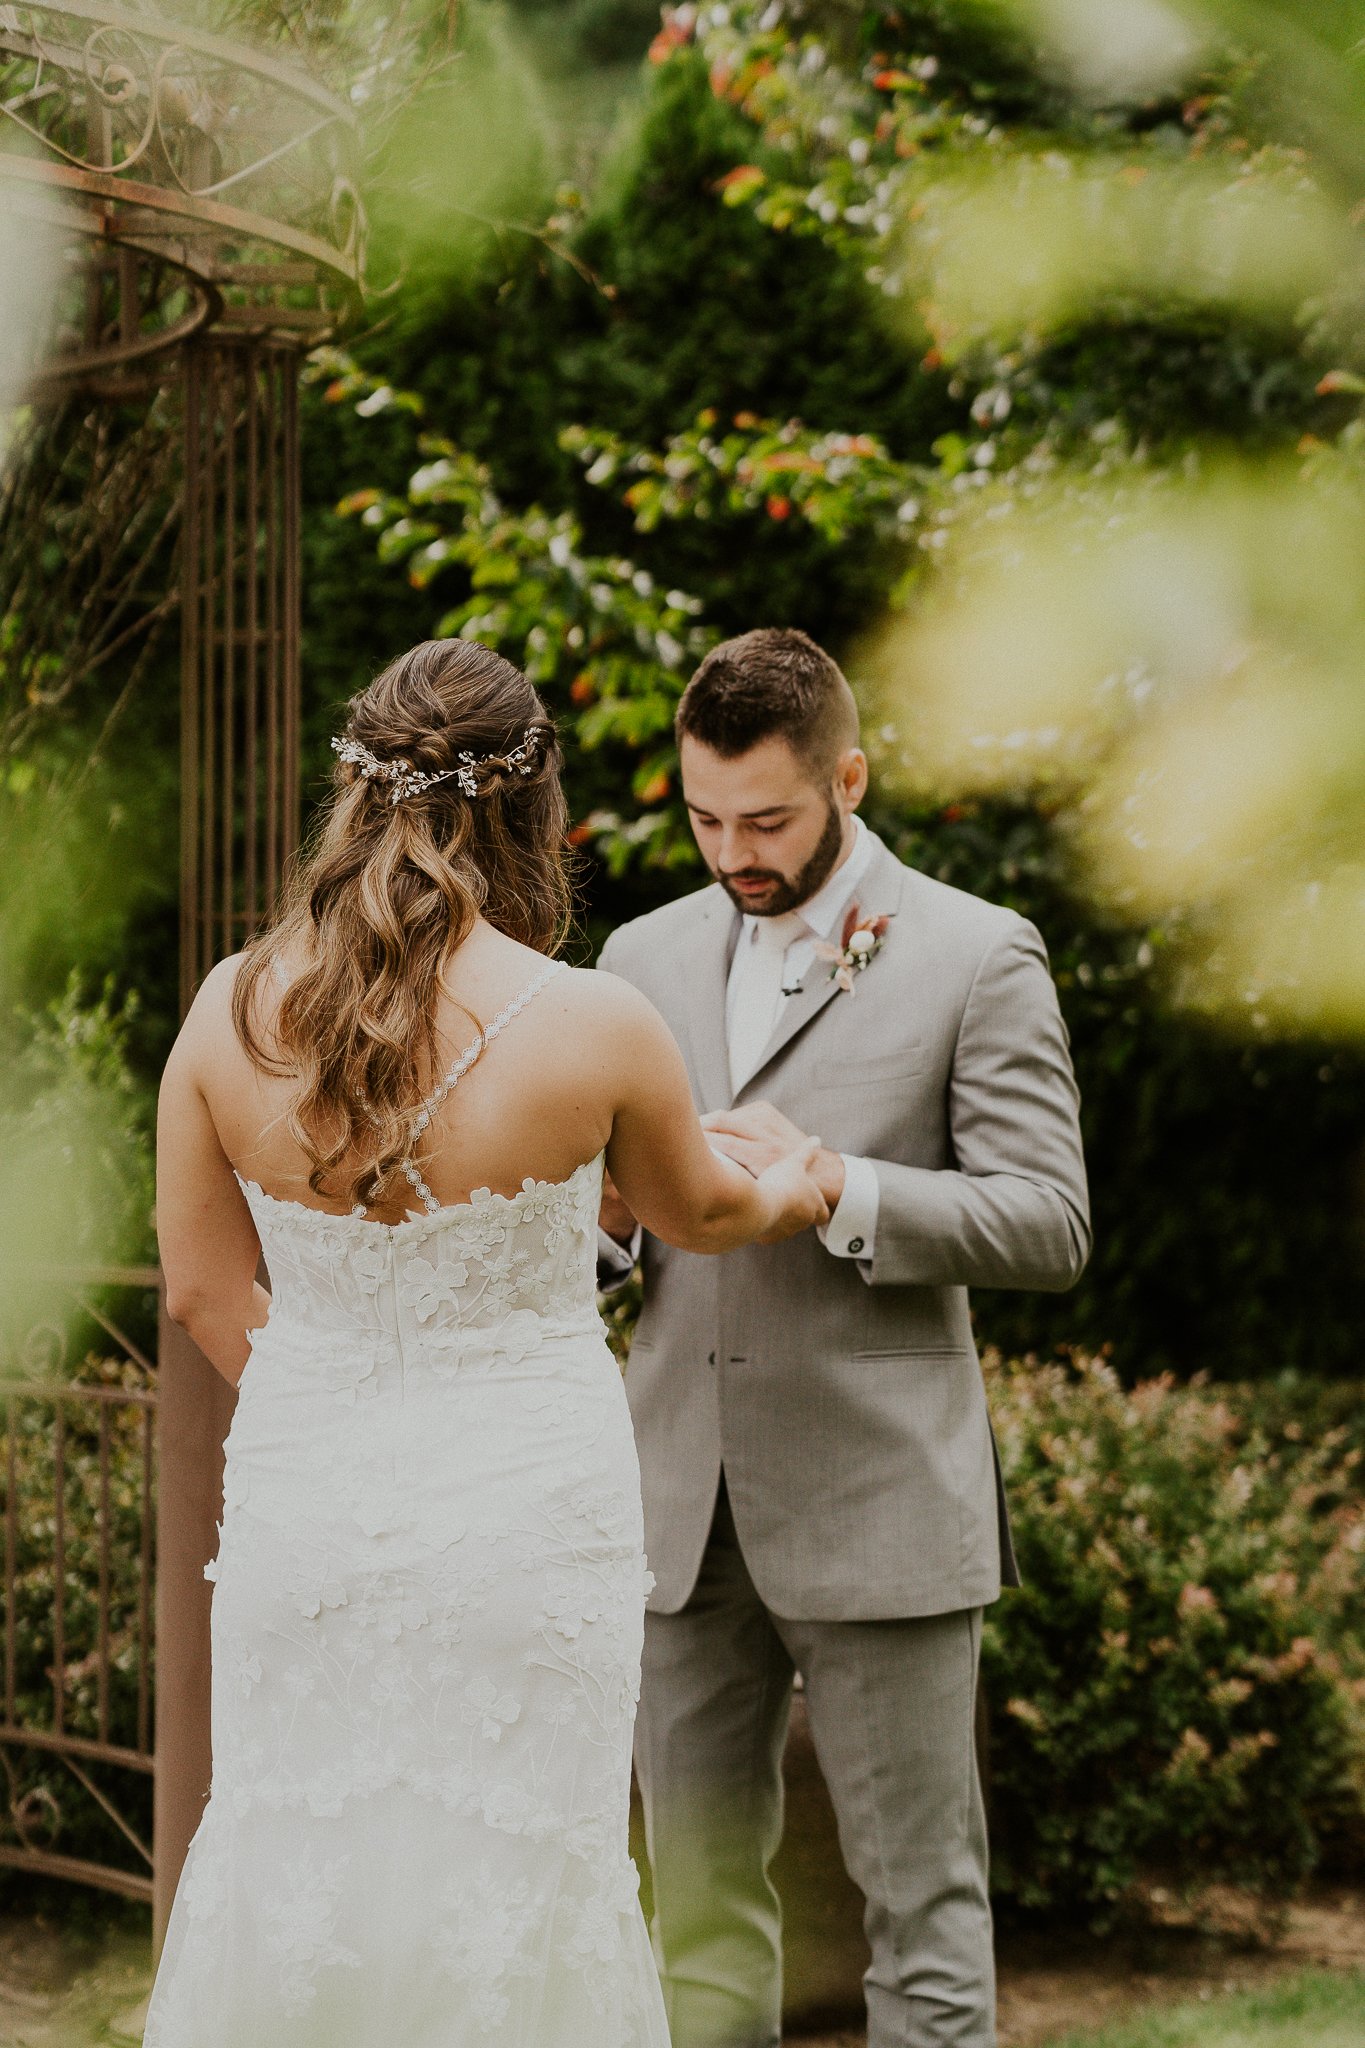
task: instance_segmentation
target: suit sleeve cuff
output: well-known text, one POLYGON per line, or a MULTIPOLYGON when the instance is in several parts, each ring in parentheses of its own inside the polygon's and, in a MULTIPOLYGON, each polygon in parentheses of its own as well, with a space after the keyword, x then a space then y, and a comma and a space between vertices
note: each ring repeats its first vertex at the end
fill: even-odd
POLYGON ((873 1256, 879 1205, 879 1185, 873 1162, 862 1156, 842 1155, 845 1171, 844 1189, 828 1224, 818 1232, 828 1251, 835 1256, 870 1261, 873 1256))

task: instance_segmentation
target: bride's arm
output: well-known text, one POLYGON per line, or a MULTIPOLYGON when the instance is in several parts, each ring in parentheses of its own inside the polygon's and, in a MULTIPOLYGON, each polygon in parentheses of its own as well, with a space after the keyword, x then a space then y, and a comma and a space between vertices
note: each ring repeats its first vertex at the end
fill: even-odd
POLYGON ((250 1352, 249 1333, 264 1323, 270 1311, 270 1295, 256 1281, 261 1249, 250 1212, 218 1137, 196 1072, 205 1025, 202 1006, 198 1019, 192 1010, 173 1049, 162 1079, 158 1105, 156 1218, 168 1313, 231 1384, 236 1385, 250 1352))
POLYGON ((717 1254, 755 1241, 774 1242, 829 1219, 826 1204, 807 1169, 819 1141, 806 1141, 755 1179, 711 1147, 700 1125, 682 1056, 664 1020, 638 990, 599 971, 594 980, 612 982, 611 1060, 616 1100, 607 1160, 611 1177, 630 1211, 657 1238, 680 1249, 717 1254))

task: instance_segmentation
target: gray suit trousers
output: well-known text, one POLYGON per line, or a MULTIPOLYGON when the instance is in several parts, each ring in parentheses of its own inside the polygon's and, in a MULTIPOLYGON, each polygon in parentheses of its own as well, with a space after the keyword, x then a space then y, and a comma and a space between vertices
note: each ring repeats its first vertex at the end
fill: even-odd
POLYGON ((979 1607, 926 1617, 870 1621, 794 1621, 771 1614, 756 1591, 738 1542, 723 1480, 696 1588, 680 1612, 646 1616, 643 1683, 634 1750, 655 1890, 654 1940, 675 2048, 776 2048, 781 2034, 781 1920, 769 1870, 782 1830, 781 1761, 795 1671, 802 1673, 816 1754, 831 1795, 847 1870, 864 1894, 871 1961, 864 1980, 871 2048, 994 2048, 994 1978, 985 1821, 974 1746, 974 1712, 981 1620, 979 1607))

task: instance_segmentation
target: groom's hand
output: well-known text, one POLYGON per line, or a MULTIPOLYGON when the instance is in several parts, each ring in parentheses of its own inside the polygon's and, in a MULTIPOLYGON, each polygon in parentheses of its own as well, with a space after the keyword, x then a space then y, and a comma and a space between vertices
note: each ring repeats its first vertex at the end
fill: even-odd
MULTIPOLYGON (((770 1103, 758 1102, 704 1115, 700 1121, 718 1147, 756 1176, 805 1142, 805 1134, 770 1103)), ((811 1163, 810 1171, 832 1215, 844 1190, 845 1170, 842 1156, 822 1147, 811 1163)))
POLYGON ((599 1225, 611 1238, 624 1245, 628 1244, 635 1230, 637 1220, 619 1193, 608 1174, 604 1174, 601 1206, 599 1212, 599 1225))

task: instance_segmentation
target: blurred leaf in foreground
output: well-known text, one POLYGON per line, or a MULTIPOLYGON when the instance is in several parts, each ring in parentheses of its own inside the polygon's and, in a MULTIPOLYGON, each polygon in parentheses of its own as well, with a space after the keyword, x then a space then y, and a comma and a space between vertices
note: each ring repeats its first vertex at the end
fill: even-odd
POLYGON ((442 64, 434 65, 392 117, 372 168, 370 192, 372 272, 377 278, 395 271, 418 283, 457 276, 479 267, 505 233, 538 229, 550 207, 551 189, 546 111, 533 65, 500 16, 485 4, 461 8, 459 41, 442 64))
POLYGON ((949 356, 967 342, 1003 341, 1025 329, 1035 336, 1060 328, 1098 304, 1131 312, 1145 305, 1238 306, 1261 315, 1291 317, 1310 295, 1342 292, 1346 280, 1360 277, 1360 245, 1344 213, 1315 189, 1300 168, 1279 158, 1229 174, 1227 166, 1053 150, 1013 158, 994 169, 932 180, 919 198, 904 260, 909 280, 927 295, 927 313, 939 348, 949 356))
POLYGON ((14 188, 0 187, 5 199, 0 208, 0 275, 5 281, 0 297, 0 467, 4 466, 16 426, 16 411, 23 403, 30 378, 39 359, 51 314, 60 252, 54 232, 15 203, 14 188))
POLYGON ((50 1276, 54 1267, 86 1267, 151 1258, 153 1181, 150 1133, 126 1059, 126 1031, 136 1011, 135 997, 119 1006, 109 985, 91 1001, 73 975, 63 995, 38 1014, 12 1010, 0 1026, 0 1141, 7 1166, 0 1201, 0 1336, 10 1337, 65 1313, 54 1299, 50 1276))
POLYGON ((914 620, 890 626, 872 661, 887 687, 909 697, 920 769, 945 790, 1046 790, 1062 806, 1092 884, 1104 899, 1137 918, 1176 917, 1191 934, 1192 991, 1205 1001, 1334 1032, 1365 1030, 1365 547, 1365 471, 1350 453, 1312 456, 1305 464, 1213 468, 1190 477, 1136 473, 1080 502, 1060 483, 1043 502, 999 516, 987 493, 960 539, 961 563, 914 620))
POLYGON ((1198 10, 1166 0, 1012 0, 1012 9, 1062 61, 1077 89, 1099 102, 1172 90, 1187 81, 1205 46, 1206 23, 1198 10))

